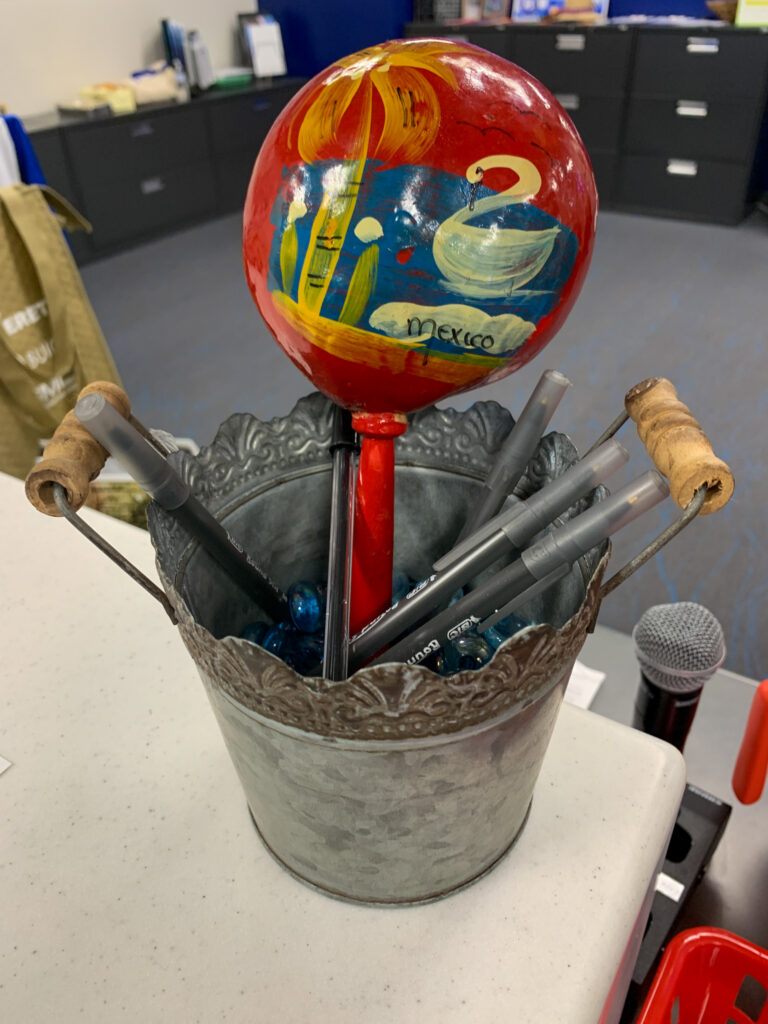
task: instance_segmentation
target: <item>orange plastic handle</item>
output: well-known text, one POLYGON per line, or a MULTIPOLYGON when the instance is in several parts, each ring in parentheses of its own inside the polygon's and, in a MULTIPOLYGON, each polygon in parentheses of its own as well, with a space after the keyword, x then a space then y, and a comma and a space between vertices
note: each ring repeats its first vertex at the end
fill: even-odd
POLYGON ((761 796, 768 771, 768 679, 761 683, 754 695, 746 728, 734 770, 732 782, 733 789, 740 802, 747 804, 755 803, 761 796))

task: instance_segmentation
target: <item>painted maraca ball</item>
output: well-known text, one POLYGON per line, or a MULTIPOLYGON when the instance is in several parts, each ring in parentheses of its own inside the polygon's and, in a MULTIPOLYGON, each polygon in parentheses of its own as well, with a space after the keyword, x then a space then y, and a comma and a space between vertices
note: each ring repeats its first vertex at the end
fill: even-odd
POLYGON ((410 412, 444 397, 509 375, 538 353, 563 323, 584 281, 593 248, 597 198, 590 161, 574 126, 555 98, 535 79, 508 61, 469 44, 434 39, 387 42, 341 60, 312 79, 279 114, 263 145, 253 171, 244 210, 243 247, 247 282, 261 313, 282 348, 318 389, 353 412, 410 412))

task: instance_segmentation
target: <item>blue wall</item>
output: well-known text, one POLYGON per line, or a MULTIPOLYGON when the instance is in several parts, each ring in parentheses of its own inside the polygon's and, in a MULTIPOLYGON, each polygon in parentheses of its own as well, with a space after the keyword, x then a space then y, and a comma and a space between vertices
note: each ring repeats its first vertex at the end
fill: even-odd
POLYGON ((636 0, 610 0, 609 7, 609 16, 616 17, 638 14, 657 16, 683 15, 690 17, 715 19, 715 17, 708 9, 705 0, 647 0, 643 2, 636 0))
POLYGON ((339 58, 368 46, 402 36, 404 23, 412 19, 413 0, 299 0, 265 0, 260 5, 261 10, 274 15, 281 27, 288 71, 290 75, 307 76, 317 73, 339 58))

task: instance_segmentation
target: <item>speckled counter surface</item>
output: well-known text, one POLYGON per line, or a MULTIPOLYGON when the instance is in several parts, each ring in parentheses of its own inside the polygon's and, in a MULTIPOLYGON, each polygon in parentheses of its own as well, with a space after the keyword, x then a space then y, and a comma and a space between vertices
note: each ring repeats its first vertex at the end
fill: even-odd
MULTIPOLYGON (((291 878, 267 853, 252 828, 245 801, 193 663, 159 605, 63 521, 40 516, 26 503, 21 483, 0 475, 3 583, 0 598, 3 663, 0 679, 0 754, 13 764, 0 778, 0 1019, 13 1024, 88 1022, 278 1022, 282 1024, 438 1021, 596 1024, 604 1005, 674 821, 684 781, 682 760, 671 747, 597 716, 564 705, 534 795, 530 818, 516 846, 487 877, 445 900, 417 907, 370 908, 333 900, 291 878)), ((148 535, 93 512, 87 515, 107 537, 149 572, 153 561, 148 535)))

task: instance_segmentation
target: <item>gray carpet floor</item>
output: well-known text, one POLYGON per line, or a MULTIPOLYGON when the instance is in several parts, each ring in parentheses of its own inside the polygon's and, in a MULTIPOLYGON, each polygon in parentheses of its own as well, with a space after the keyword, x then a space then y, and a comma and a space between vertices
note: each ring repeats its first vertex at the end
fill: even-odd
MULTIPOLYGON (((768 217, 758 212, 736 228, 601 212, 589 278, 567 322, 543 353, 512 377, 444 403, 463 409, 476 400, 498 400, 516 416, 544 368, 559 368, 573 383, 552 422, 584 451, 622 409, 624 393, 648 376, 667 376, 708 434, 717 453, 732 465, 738 486, 733 500, 721 513, 697 519, 663 551, 604 601, 598 621, 628 632, 648 605, 677 600, 695 600, 709 607, 723 624, 729 650, 726 667, 760 679, 768 675, 768 551, 764 537, 768 494, 763 446, 768 398, 765 358, 768 341, 768 217)), ((220 423, 233 412, 251 412, 263 419, 285 414, 312 387, 272 340, 247 291, 240 255, 240 217, 231 215, 83 267, 83 279, 140 420, 207 443, 220 423)), ((678 514, 670 499, 616 539, 610 572, 616 569, 678 514)), ((625 480, 649 468, 650 462, 630 423, 618 435, 632 453, 625 480)))

